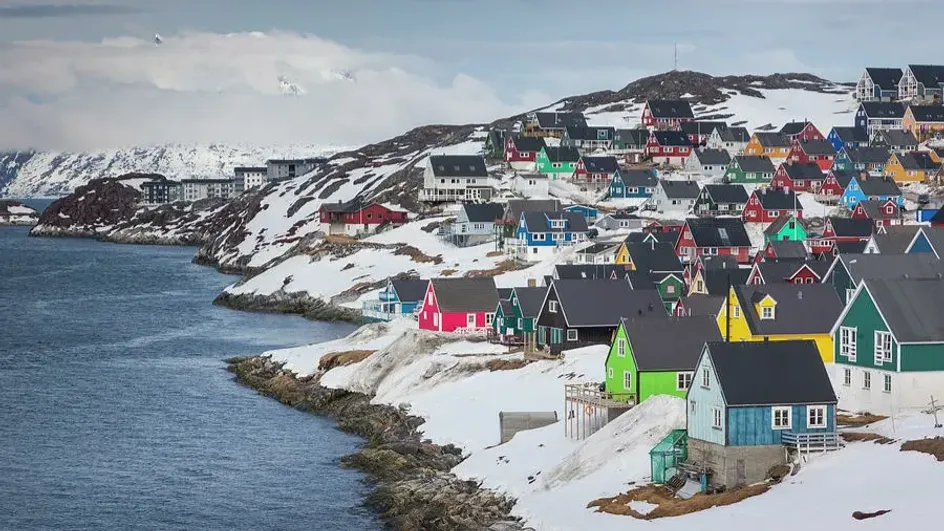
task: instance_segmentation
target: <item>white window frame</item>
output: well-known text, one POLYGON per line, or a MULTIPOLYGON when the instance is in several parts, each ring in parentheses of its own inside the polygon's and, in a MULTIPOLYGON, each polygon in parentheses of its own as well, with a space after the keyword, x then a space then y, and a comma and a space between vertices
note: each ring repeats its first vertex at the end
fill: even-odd
POLYGON ((485 316, 485 321, 487 325, 491 325, 493 323, 495 314, 493 313, 486 313, 485 316))
POLYGON ((621 338, 617 340, 617 353, 618 357, 625 357, 626 353, 626 341, 621 338))
POLYGON ((856 290, 855 288, 850 288, 852 289, 846 289, 846 304, 848 305, 852 300, 855 294, 856 290))
POLYGON ((852 373, 851 369, 849 368, 844 368, 843 373, 843 386, 847 387, 851 387, 852 373))
POLYGON ((788 430, 792 429, 792 407, 788 406, 773 406, 771 409, 771 428, 774 430, 788 430))
POLYGON ((769 306, 761 307, 761 320, 773 320, 775 315, 774 307, 769 306))
POLYGON ((632 391, 632 371, 623 371, 623 387, 625 391, 632 391))
POLYGON ((846 357, 851 362, 856 362, 857 336, 857 327, 840 327, 839 331, 840 347, 839 352, 840 356, 846 357))
POLYGON ((693 379, 693 372, 677 372, 677 391, 687 391, 691 386, 693 379))
POLYGON ((863 389, 866 390, 870 390, 871 388, 871 373, 868 371, 864 371, 863 374, 863 389))
POLYGON ((892 392, 892 374, 883 374, 883 392, 888 393, 892 392))
POLYGON ((723 428, 723 414, 721 408, 717 407, 712 407, 712 428, 719 430, 723 428))
POLYGON ((892 340, 890 332, 876 330, 874 333, 874 341, 873 345, 874 355, 874 362, 876 366, 880 366, 886 363, 892 363, 892 340))
POLYGON ((568 329, 567 332, 567 341, 577 341, 578 339, 578 331, 575 329, 568 329))
POLYGON ((558 302, 553 300, 549 301, 548 302, 548 309, 549 313, 557 313, 558 311, 558 302))
POLYGON ((807 407, 807 429, 823 429, 827 427, 827 421, 826 417, 827 407, 824 405, 812 405, 807 407), (815 419, 817 422, 813 423, 815 419))
POLYGON ((740 318, 740 306, 738 305, 734 305, 733 308, 733 317, 737 319, 738 318, 740 318))
POLYGON ((710 371, 708 368, 704 368, 702 372, 701 386, 707 389, 710 389, 710 371))

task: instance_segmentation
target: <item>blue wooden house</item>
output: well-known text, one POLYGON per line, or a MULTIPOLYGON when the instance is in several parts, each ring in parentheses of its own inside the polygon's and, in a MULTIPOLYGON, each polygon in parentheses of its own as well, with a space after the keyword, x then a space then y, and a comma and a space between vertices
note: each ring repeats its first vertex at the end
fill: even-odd
POLYGON ((516 233, 516 240, 508 243, 510 252, 518 258, 527 261, 538 261, 543 260, 551 256, 561 248, 568 247, 580 242, 588 240, 589 228, 586 217, 577 211, 524 211, 521 215, 516 233))
POLYGON ((644 170, 620 170, 614 176, 609 189, 609 196, 614 199, 621 198, 650 198, 658 185, 658 180, 653 172, 644 170))
POLYGON ((940 260, 944 255, 944 227, 930 226, 932 227, 924 226, 919 229, 905 251, 906 254, 925 254, 929 253, 933 254, 940 260))
POLYGON ((885 166, 891 154, 888 148, 884 146, 863 146, 865 147, 854 148, 848 147, 838 152, 831 169, 840 171, 857 172, 865 171, 880 174, 884 173, 885 166))
POLYGON ((405 279, 391 278, 380 292, 378 299, 365 301, 362 306, 362 314, 365 320, 373 320, 388 321, 400 316, 408 316, 418 309, 426 293, 429 283, 428 279, 405 279))
POLYGON ((729 487, 763 481, 770 467, 787 462, 784 449, 795 452, 820 451, 839 447, 836 425, 836 396, 815 342, 811 340, 734 342, 707 342, 696 367, 687 396, 687 439, 688 461, 708 468, 708 484, 729 487))
POLYGON ((594 224, 598 218, 598 210, 594 206, 582 205, 577 204, 564 207, 564 212, 573 212, 578 213, 586 219, 588 225, 594 224))
POLYGON ((835 126, 828 134, 826 140, 831 143, 837 153, 844 148, 849 148, 853 149, 868 145, 869 141, 868 135, 864 129, 848 126, 835 126))
POLYGON ((904 204, 901 190, 891 177, 883 176, 869 176, 866 172, 858 175, 854 175, 845 189, 840 199, 840 205, 853 210, 859 202, 873 200, 883 201, 892 200, 900 207, 904 204))

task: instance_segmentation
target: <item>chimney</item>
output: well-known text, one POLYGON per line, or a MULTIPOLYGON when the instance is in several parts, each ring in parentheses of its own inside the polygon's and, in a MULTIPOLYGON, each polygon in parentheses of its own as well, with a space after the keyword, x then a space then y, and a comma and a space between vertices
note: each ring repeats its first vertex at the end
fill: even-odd
POLYGON ((536 287, 536 279, 532 278, 529 278, 527 281, 527 286, 530 287, 536 287))

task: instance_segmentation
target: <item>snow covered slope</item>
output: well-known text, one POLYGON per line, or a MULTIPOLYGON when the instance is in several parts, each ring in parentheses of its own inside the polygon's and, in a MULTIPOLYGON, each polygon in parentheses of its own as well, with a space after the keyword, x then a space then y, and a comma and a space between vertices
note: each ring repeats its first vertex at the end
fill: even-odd
POLYGON ((266 159, 324 156, 337 152, 340 148, 303 145, 272 147, 242 146, 212 144, 208 145, 191 145, 173 144, 160 146, 106 150, 82 153, 36 152, 18 152, 0 153, 0 197, 51 197, 71 193, 75 188, 96 178, 113 177, 128 173, 157 173, 173 179, 232 176, 234 166, 264 166, 266 159))

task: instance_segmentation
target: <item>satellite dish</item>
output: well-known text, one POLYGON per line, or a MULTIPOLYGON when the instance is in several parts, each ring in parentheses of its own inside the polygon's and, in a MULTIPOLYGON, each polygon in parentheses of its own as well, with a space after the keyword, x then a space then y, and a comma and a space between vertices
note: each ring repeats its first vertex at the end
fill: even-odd
POLYGON ((153 42, 154 42, 155 46, 160 46, 163 42, 163 40, 160 34, 155 34, 153 42))

